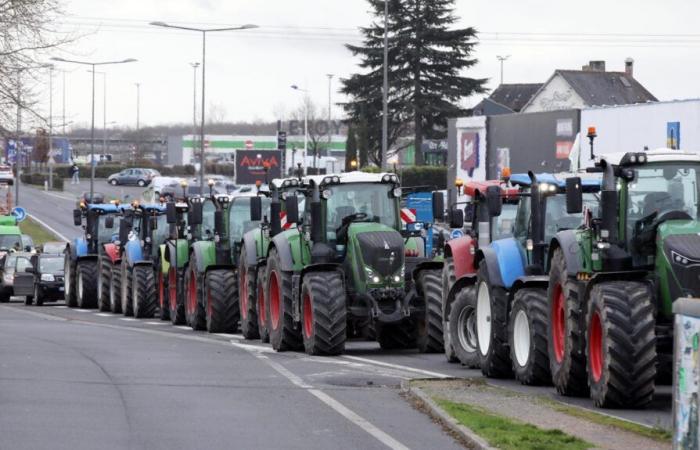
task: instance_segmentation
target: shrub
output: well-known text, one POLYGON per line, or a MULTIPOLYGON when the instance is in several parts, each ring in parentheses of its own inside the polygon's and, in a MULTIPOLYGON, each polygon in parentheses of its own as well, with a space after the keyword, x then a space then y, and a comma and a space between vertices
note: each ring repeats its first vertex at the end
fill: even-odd
MULTIPOLYGON (((44 187, 44 183, 48 181, 49 177, 47 174, 36 173, 32 173, 28 174, 24 173, 20 175, 20 179, 23 183, 40 186, 44 187)), ((64 186, 64 182, 63 178, 54 173, 53 182, 53 190, 63 191, 64 186)))
MULTIPOLYGON (((397 168, 398 175, 400 176, 402 187, 428 186, 435 186, 438 190, 446 189, 447 181, 447 168, 442 166, 411 166, 403 168, 397 168)), ((380 167, 372 166, 368 166, 361 169, 361 171, 369 173, 381 173, 380 167)), ((389 171, 393 171, 392 167, 389 171)))

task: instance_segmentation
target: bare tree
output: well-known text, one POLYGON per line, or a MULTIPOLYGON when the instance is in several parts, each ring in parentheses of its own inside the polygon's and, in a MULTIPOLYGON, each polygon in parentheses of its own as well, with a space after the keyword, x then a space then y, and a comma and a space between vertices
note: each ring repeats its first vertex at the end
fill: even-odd
MULTIPOLYGON (((303 125, 305 117, 307 117, 308 127, 308 147, 307 152, 309 156, 320 156, 320 150, 327 149, 327 134, 322 132, 317 124, 320 123, 327 124, 327 109, 320 109, 307 94, 302 99, 301 104, 291 115, 292 119, 303 125)), ((303 137, 303 128, 301 128, 301 133, 303 137)))
POLYGON ((226 122, 226 118, 227 112, 225 107, 223 104, 216 102, 216 103, 211 101, 206 112, 206 117, 207 125, 216 124, 221 124, 226 122))

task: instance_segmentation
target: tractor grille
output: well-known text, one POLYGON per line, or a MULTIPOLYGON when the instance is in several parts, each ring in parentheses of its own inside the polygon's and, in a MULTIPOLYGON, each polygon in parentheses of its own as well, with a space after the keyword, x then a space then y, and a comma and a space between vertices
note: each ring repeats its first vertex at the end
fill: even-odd
POLYGON ((664 250, 671 264, 674 273, 680 284, 680 291, 675 287, 673 282, 671 282, 671 293, 674 297, 690 295, 695 296, 700 296, 700 235, 692 234, 682 235, 669 236, 664 243, 664 250))
POLYGON ((383 277, 389 276, 399 271, 402 266, 404 261, 403 240, 402 236, 396 231, 376 231, 360 233, 357 236, 360 246, 364 263, 369 266, 383 277))

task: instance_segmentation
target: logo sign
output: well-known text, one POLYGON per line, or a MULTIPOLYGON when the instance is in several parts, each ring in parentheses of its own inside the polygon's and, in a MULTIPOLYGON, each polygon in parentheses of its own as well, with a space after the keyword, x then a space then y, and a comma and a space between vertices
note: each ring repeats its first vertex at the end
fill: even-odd
POLYGON ((18 222, 21 222, 25 220, 27 216, 26 210, 24 208, 20 207, 16 207, 12 210, 11 214, 15 217, 18 222))
POLYGON ((451 239, 456 239, 461 237, 465 234, 459 229, 455 229, 451 231, 450 235, 451 239))
POLYGON ((254 148, 254 142, 251 140, 246 140, 245 143, 245 148, 249 150, 254 148))
POLYGON ((479 142, 480 140, 478 132, 463 132, 460 139, 460 166, 462 170, 468 171, 469 176, 472 177, 474 173, 475 169, 479 167, 479 142))
POLYGON ((256 184, 257 181, 264 183, 273 179, 281 177, 281 171, 280 162, 281 152, 278 150, 263 150, 259 151, 236 151, 236 184, 249 185, 256 184), (266 178, 266 167, 267 169, 267 181, 266 178))

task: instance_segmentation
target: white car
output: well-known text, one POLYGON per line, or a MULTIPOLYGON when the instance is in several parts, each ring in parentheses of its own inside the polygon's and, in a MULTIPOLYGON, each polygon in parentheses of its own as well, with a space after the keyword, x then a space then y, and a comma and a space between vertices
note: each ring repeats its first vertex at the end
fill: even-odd
POLYGON ((13 172, 11 166, 3 164, 1 164, 0 167, 0 183, 6 183, 12 185, 14 181, 14 177, 13 172))
POLYGON ((160 176, 156 176, 152 178, 151 183, 149 187, 152 188, 155 195, 160 195, 164 187, 174 183, 178 183, 183 179, 179 177, 160 176))

